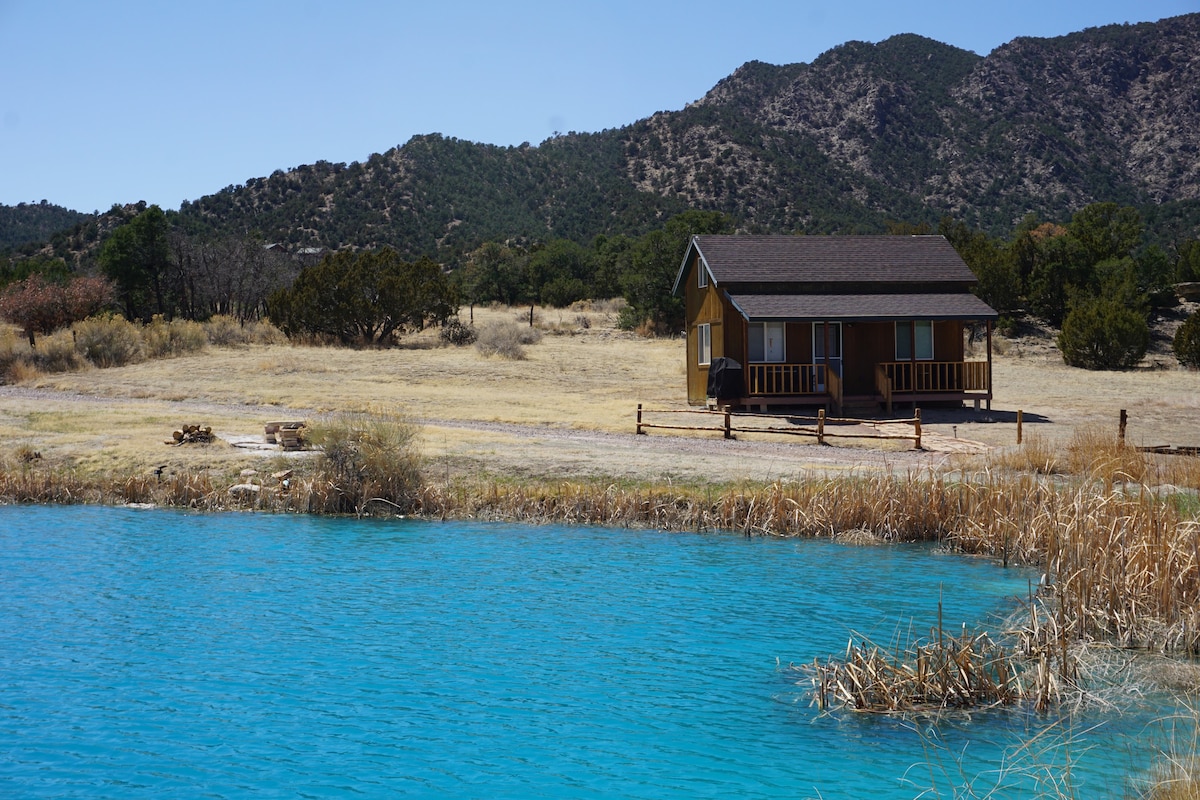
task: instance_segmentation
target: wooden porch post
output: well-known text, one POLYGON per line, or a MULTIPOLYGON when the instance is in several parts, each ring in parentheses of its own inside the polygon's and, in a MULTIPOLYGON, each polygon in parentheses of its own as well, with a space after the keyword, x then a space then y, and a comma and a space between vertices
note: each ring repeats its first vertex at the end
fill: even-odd
POLYGON ((742 316, 742 334, 743 350, 742 354, 743 388, 743 395, 748 397, 750 393, 750 388, 749 377, 750 375, 748 351, 749 347, 748 337, 749 339, 749 320, 742 316))
POLYGON ((987 361, 987 391, 986 402, 987 410, 991 411, 991 401, 993 393, 992 372, 992 322, 989 318, 986 323, 987 361))
POLYGON ((916 398, 915 400, 917 378, 916 377, 915 333, 915 324, 916 320, 912 319, 910 323, 910 392, 913 397, 912 402, 914 410, 916 407, 916 398))
MULTIPOLYGON (((827 395, 831 394, 829 343, 829 321, 827 320, 822 323, 823 327, 823 335, 824 345, 823 354, 825 370, 826 369, 824 386, 827 395)), ((836 409, 839 416, 842 414, 841 407, 836 409)))

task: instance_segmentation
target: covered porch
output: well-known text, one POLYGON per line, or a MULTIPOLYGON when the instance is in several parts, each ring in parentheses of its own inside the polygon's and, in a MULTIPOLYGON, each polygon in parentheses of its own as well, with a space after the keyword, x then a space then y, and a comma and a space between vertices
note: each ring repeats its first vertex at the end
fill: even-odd
POLYGON ((824 363, 750 363, 744 368, 746 393, 741 398, 716 400, 716 405, 738 405, 765 411, 774 406, 821 406, 841 414, 846 404, 856 407, 877 406, 890 414, 895 404, 940 403, 969 400, 977 411, 982 403, 991 409, 991 358, 984 360, 929 362, 883 362, 875 364, 875 385, 871 391, 848 394, 841 376, 831 366, 824 363))
POLYGON ((740 397, 718 399, 715 403, 761 410, 782 406, 820 406, 837 413, 883 411, 890 414, 896 404, 960 404, 970 401, 978 411, 982 403, 992 407, 992 326, 996 313, 972 295, 800 295, 796 296, 730 296, 733 305, 741 314, 740 325, 727 325, 726 355, 741 355, 743 390, 740 397), (982 326, 983 356, 968 356, 967 334, 982 326), (820 311, 840 312, 827 316, 820 311))

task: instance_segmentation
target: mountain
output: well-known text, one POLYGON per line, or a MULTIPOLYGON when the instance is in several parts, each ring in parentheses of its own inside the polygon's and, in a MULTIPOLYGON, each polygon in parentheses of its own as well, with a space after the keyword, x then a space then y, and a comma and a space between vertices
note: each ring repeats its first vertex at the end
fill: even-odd
POLYGON ((92 215, 74 211, 43 201, 37 204, 23 203, 13 206, 0 205, 0 252, 21 247, 28 244, 46 242, 55 234, 91 219, 92 215))
POLYGON ((1005 234, 1028 213, 1060 222, 1090 202, 1111 201, 1136 206, 1166 240, 1200 234, 1200 13, 1150 23, 1105 26, 1055 38, 1018 38, 984 57, 913 34, 898 35, 877 44, 846 42, 807 64, 746 63, 695 103, 612 130, 556 136, 537 146, 501 147, 430 134, 352 165, 321 162, 251 180, 182 205, 176 222, 197 236, 253 232, 272 242, 325 247, 392 245, 410 257, 426 253, 449 261, 485 240, 567 238, 585 243, 598 234, 640 234, 685 208, 725 211, 747 232, 882 232, 890 221, 935 223, 946 214, 995 234, 1005 234))

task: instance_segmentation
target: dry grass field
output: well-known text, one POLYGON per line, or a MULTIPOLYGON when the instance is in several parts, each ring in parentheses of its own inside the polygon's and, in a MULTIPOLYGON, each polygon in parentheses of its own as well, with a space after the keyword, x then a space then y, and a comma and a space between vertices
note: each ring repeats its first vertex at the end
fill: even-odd
MULTIPOLYGON (((1129 410, 1129 440, 1136 444, 1200 444, 1200 374, 1176 367, 1120 373, 1086 371, 1065 367, 1051 345, 998 340, 992 411, 924 410, 927 452, 916 454, 906 442, 844 443, 819 448, 811 439, 748 434, 730 442, 713 433, 633 435, 636 406, 686 409, 683 341, 646 339, 617 329, 613 310, 586 309, 537 311, 541 342, 527 346, 524 361, 482 356, 474 347, 440 347, 435 331, 407 337, 399 348, 367 351, 286 345, 212 346, 197 354, 106 369, 31 376, 16 385, 0 386, 0 456, 10 457, 19 450, 39 452, 47 463, 69 466, 85 474, 202 469, 224 474, 283 462, 284 454, 232 444, 262 439, 263 424, 271 420, 310 419, 335 412, 373 409, 399 410, 421 426, 421 446, 430 473, 549 478, 602 477, 639 480, 725 483, 786 478, 811 472, 905 470, 981 457, 1016 445, 1016 410, 1024 411, 1025 433, 1050 443, 1067 441, 1080 428, 1115 432, 1120 408, 1129 410), (221 438, 212 445, 168 446, 172 431, 185 424, 211 425, 221 438)), ((527 309, 476 309, 475 323, 526 321, 527 309)))

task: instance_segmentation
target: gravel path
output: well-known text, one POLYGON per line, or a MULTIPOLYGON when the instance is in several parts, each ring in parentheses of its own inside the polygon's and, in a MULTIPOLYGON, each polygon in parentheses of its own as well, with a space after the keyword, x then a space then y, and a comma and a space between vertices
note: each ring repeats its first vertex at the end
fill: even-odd
MULTIPOLYGON (((821 446, 799 437, 794 441, 768 441, 759 436, 728 441, 713 433, 690 436, 652 430, 648 435, 573 428, 554 424, 535 425, 461 419, 419 418, 412 420, 424 429, 423 448, 431 460, 454 461, 459 471, 485 470, 502 474, 570 477, 594 474, 658 479, 687 476, 726 479, 749 478, 766 479, 803 473, 889 470, 904 471, 942 465, 952 452, 977 451, 983 446, 928 432, 922 437, 926 450, 896 449, 881 450, 865 446, 821 446)), ((300 419, 318 416, 314 410, 261 405, 216 403, 211 401, 122 398, 17 386, 0 386, 0 402, 8 398, 45 403, 49 406, 135 404, 145 403, 169 409, 181 421, 214 416, 253 419, 300 419)), ((220 426, 217 434, 224 440, 247 450, 264 451, 261 429, 223 431, 220 426)), ((909 426, 895 426, 894 433, 911 433, 909 426)))

